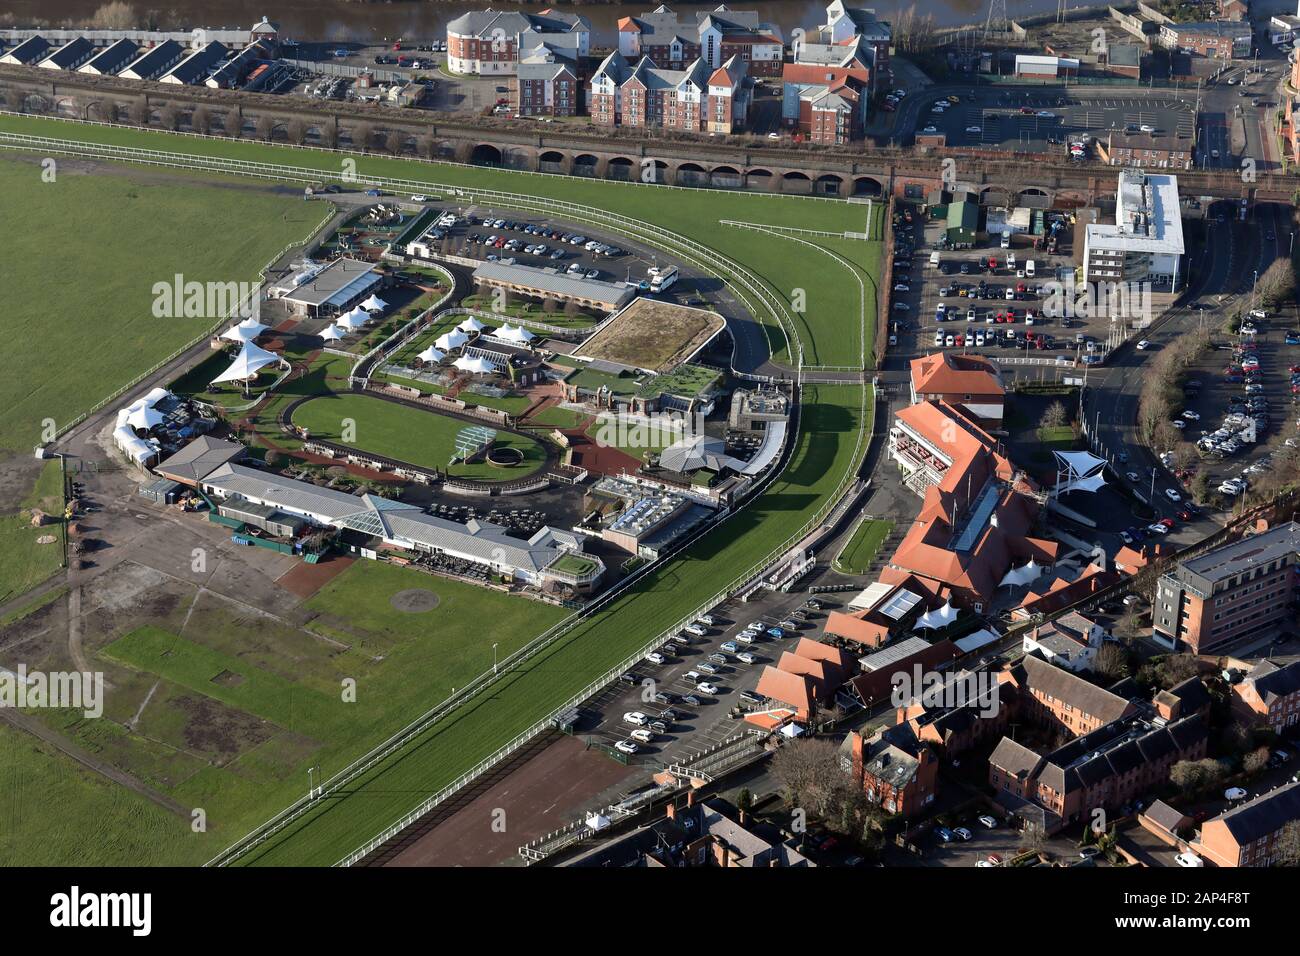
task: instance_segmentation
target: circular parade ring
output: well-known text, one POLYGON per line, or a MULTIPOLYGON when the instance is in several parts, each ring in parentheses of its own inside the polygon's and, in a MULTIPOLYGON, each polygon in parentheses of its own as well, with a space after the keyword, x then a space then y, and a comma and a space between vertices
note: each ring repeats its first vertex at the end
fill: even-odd
POLYGON ((495 446, 488 449, 484 456, 487 463, 491 466, 501 468, 507 468, 521 465, 524 461, 524 455, 521 449, 511 446, 495 446))

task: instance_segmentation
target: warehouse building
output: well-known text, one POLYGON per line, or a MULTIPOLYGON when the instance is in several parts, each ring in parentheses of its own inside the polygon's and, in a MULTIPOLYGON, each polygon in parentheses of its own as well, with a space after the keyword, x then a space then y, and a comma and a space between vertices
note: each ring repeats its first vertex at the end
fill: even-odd
POLYGON ((185 48, 175 41, 168 40, 148 50, 119 74, 122 78, 141 80, 156 80, 181 61, 185 54, 185 48))
POLYGON ((216 66, 226 57, 227 50, 221 43, 213 42, 190 54, 162 76, 159 82, 177 85, 194 85, 204 81, 216 66))

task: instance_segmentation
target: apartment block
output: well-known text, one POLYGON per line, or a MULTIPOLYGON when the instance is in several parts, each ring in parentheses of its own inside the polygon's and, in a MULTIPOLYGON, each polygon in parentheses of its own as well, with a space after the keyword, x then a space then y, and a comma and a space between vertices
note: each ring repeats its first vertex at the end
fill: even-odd
POLYGON ((1201 653, 1216 650, 1235 640, 1275 630, 1296 620, 1295 604, 1300 595, 1300 524, 1290 522, 1184 561, 1159 579, 1153 611, 1153 636, 1173 649, 1201 653))
POLYGON ((1194 843, 1191 848, 1205 859, 1221 867, 1266 867, 1279 863, 1278 852, 1284 828, 1289 824, 1300 820, 1300 783, 1291 783, 1254 798, 1202 824, 1199 843, 1194 843))
POLYGON ((711 68, 716 70, 732 57, 744 64, 749 76, 779 76, 784 56, 784 41, 779 27, 761 20, 755 11, 734 11, 724 4, 707 11, 698 11, 693 16, 683 17, 663 4, 648 14, 622 18, 618 24, 619 41, 618 52, 630 61, 648 58, 666 69, 681 70, 699 58, 711 68))
POLYGON ((726 134, 742 129, 746 123, 752 96, 753 81, 747 75, 745 63, 732 56, 715 70, 702 58, 697 58, 683 70, 663 69, 646 57, 632 67, 622 53, 614 52, 605 58, 594 72, 589 85, 590 114, 594 123, 613 126, 646 127, 726 134))
POLYGON ((543 44, 562 46, 572 50, 572 59, 577 60, 590 54, 590 22, 583 16, 552 11, 536 14, 513 11, 498 11, 489 9, 462 14, 447 25, 447 66, 451 72, 464 75, 514 75, 524 54, 543 44))
POLYGON ((1251 56, 1253 31, 1250 22, 1209 21, 1182 23, 1171 22, 1160 25, 1159 42, 1167 48, 1203 56, 1228 60, 1251 56))
POLYGON ((1266 727, 1281 735, 1294 727, 1300 718, 1300 661, 1294 661, 1281 667, 1270 660, 1261 660, 1237 683, 1232 685, 1234 713, 1249 727, 1266 727))

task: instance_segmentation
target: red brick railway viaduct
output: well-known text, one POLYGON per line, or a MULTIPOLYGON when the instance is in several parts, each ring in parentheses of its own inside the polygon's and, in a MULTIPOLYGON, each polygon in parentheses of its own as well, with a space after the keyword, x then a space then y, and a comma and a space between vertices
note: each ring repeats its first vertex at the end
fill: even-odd
MULTIPOLYGON (((659 183, 846 198, 923 196, 943 185, 943 157, 955 159, 956 181, 979 192, 988 204, 1083 205, 1114 195, 1117 169, 1043 162, 1041 157, 1010 157, 954 150, 924 153, 908 150, 769 147, 761 141, 736 143, 694 139, 650 140, 624 131, 594 132, 548 129, 489 118, 468 119, 387 107, 340 103, 319 104, 294 97, 192 87, 168 88, 158 84, 107 77, 55 74, 18 66, 0 65, 0 105, 14 111, 104 122, 114 110, 118 120, 147 113, 149 126, 189 129, 194 109, 206 107, 211 131, 223 131, 232 111, 243 130, 254 129, 258 137, 289 143, 291 134, 307 145, 336 144, 357 147, 354 134, 363 123, 372 132, 370 145, 397 146, 404 154, 530 171, 659 183)), ((1184 194, 1290 202, 1300 187, 1300 177, 1260 174, 1253 183, 1230 171, 1178 171, 1184 194)))

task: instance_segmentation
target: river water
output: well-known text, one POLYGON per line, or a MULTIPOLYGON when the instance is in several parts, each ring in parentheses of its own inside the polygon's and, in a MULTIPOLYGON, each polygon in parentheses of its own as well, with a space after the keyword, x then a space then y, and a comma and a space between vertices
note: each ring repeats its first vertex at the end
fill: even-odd
MULTIPOLYGON (((613 46, 618 18, 652 10, 659 0, 629 3, 510 2, 506 0, 397 0, 390 2, 351 2, 347 0, 167 0, 159 27, 165 29, 250 26, 264 15, 280 24, 285 35, 300 40, 375 42, 404 38, 421 41, 445 36, 446 23, 465 12, 493 6, 499 9, 537 12, 549 8, 583 13, 593 25, 593 46, 613 46)), ((1 5, 7 23, 15 26, 85 24, 104 0, 5 0, 1 5)), ((889 20, 905 9, 932 15, 939 26, 984 23, 990 0, 921 0, 917 2, 858 0, 858 4, 875 9, 880 19, 889 20)), ((733 9, 758 10, 765 20, 781 26, 787 39, 794 27, 810 28, 824 21, 825 3, 812 0, 769 0, 762 2, 731 0, 733 9)), ((1055 11, 1056 0, 1005 0, 1010 17, 1055 11)), ((714 4, 670 3, 671 8, 682 14, 718 5, 714 4)), ((140 11, 155 9, 153 1, 132 4, 140 11)))

